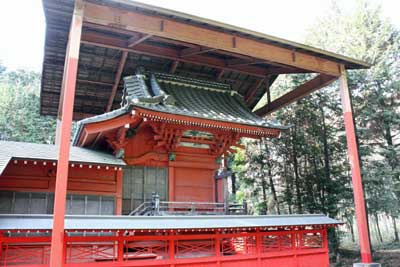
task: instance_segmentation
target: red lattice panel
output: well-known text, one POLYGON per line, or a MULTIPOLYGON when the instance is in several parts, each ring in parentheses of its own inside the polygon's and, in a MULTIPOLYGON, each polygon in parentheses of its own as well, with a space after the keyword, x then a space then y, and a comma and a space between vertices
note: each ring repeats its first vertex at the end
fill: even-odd
POLYGON ((256 253, 256 237, 254 236, 240 236, 238 237, 224 238, 221 240, 222 248, 222 255, 235 255, 252 254, 256 253))
POLYGON ((48 264, 50 255, 50 244, 25 244, 27 245, 21 244, 14 244, 10 243, 3 246, 3 249, 1 255, 1 260, 0 262, 1 266, 6 266, 36 264, 48 264))
POLYGON ((313 233, 304 233, 300 235, 300 239, 301 249, 307 249, 318 248, 322 248, 323 246, 323 238, 321 233, 317 232, 313 233))
POLYGON ((189 258, 210 257, 215 256, 215 244, 214 239, 204 239, 200 240, 180 240, 176 241, 175 250, 175 258, 189 258))
POLYGON ((136 241, 128 242, 125 246, 124 255, 124 259, 147 259, 151 260, 158 259, 164 259, 168 258, 168 241, 149 240, 151 241, 136 241))
POLYGON ((67 248, 66 263, 82 263, 98 261, 115 261, 117 258, 117 250, 116 245, 112 242, 90 243, 81 243, 75 242, 73 243, 71 242, 67 244, 67 248))
POLYGON ((284 235, 268 235, 262 236, 261 246, 262 245, 261 251, 263 252, 278 251, 289 250, 293 248, 292 245, 292 235, 288 234, 284 235))

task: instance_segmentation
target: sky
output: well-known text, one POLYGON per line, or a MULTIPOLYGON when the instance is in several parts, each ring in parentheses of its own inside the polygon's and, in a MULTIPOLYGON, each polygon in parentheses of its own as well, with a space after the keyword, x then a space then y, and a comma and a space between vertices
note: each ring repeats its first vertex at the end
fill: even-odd
MULTIPOLYGON (((301 42, 308 28, 315 23, 317 19, 329 10, 332 0, 247 0, 243 1, 233 0, 139 0, 141 2, 179 11, 253 30, 294 41, 301 42)), ((37 71, 41 70, 43 57, 45 30, 45 19, 43 13, 41 0, 0 0, 0 62, 9 69, 23 68, 37 71)), ((376 4, 381 5, 383 14, 387 17, 396 25, 400 26, 400 0, 368 0, 376 4)), ((356 0, 336 0, 340 6, 349 12, 355 7, 356 0)))

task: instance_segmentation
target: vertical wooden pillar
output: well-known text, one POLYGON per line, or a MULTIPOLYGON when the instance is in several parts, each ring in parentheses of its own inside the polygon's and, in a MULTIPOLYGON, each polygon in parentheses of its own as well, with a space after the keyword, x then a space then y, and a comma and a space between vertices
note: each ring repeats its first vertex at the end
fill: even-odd
POLYGON ((175 267, 175 263, 174 265, 175 259, 175 240, 174 238, 175 234, 174 232, 170 232, 169 237, 170 237, 168 243, 169 241, 169 247, 168 245, 169 251, 169 261, 171 262, 170 267, 175 267))
POLYGON ((115 214, 118 215, 122 215, 122 198, 123 174, 123 170, 119 168, 118 169, 116 172, 116 197, 115 210, 115 214))
POLYGON ((357 225, 358 230, 361 254, 361 259, 362 263, 371 263, 372 260, 367 221, 364 196, 361 176, 361 172, 358 154, 358 150, 356 140, 356 136, 351 105, 349 88, 348 87, 345 69, 343 65, 341 67, 341 75, 339 79, 340 90, 345 126, 349 160, 351 169, 353 190, 357 225))
POLYGON ((58 267, 63 266, 64 262, 63 252, 64 236, 64 220, 66 201, 70 143, 72 121, 74 101, 75 89, 77 73, 80 43, 82 27, 84 5, 82 0, 76 0, 71 23, 69 37, 66 54, 64 70, 63 82, 61 90, 62 100, 62 110, 59 136, 58 159, 55 192, 52 235, 51 244, 50 267, 58 267))
POLYGON ((175 168, 171 166, 169 166, 168 171, 168 190, 169 194, 168 195, 168 201, 175 201, 175 168))

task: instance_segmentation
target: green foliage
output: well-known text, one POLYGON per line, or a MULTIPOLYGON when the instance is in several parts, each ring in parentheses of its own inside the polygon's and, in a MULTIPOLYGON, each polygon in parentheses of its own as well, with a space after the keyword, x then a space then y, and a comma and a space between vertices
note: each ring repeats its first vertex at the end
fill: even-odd
POLYGON ((22 141, 40 143, 54 143, 56 123, 54 118, 40 116, 39 107, 40 100, 39 96, 40 84, 40 74, 36 72, 21 70, 7 72, 4 67, 0 64, 0 140, 22 141))
MULTIPOLYGON (((260 142, 247 142, 246 159, 235 157, 241 191, 246 195, 254 212, 259 212, 263 209, 270 211, 276 203, 270 201, 271 196, 276 195, 280 213, 323 213, 340 219, 352 229, 354 222, 354 208, 350 173, 347 157, 347 150, 338 84, 332 85, 274 114, 282 124, 292 125, 291 129, 283 133, 279 140, 264 140, 260 142)), ((353 96, 354 109, 368 210, 370 214, 384 214, 395 217, 399 215, 400 205, 400 82, 400 31, 382 17, 380 9, 369 5, 366 1, 359 1, 357 10, 350 14, 345 14, 336 6, 310 29, 306 39, 309 44, 366 61, 373 65, 369 70, 348 71, 348 80, 353 96)), ((272 98, 276 98, 307 80, 312 76, 300 74, 286 76, 277 80, 272 87, 272 98)), ((334 251, 338 248, 337 232, 333 231, 328 234, 334 251)), ((266 104, 264 98, 257 107, 266 104)))

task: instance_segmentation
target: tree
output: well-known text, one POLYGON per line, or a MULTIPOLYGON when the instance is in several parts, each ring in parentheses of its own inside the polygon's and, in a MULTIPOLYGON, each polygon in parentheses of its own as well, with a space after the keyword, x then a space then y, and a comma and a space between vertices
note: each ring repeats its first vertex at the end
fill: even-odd
POLYGON ((40 116, 39 107, 40 99, 39 95, 40 81, 40 74, 36 72, 21 70, 7 72, 4 67, 0 66, 0 94, 0 140, 21 141, 39 143, 54 143, 56 123, 55 118, 40 116))

